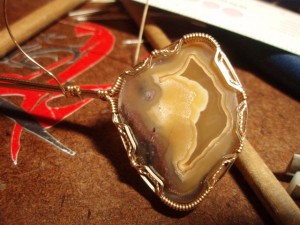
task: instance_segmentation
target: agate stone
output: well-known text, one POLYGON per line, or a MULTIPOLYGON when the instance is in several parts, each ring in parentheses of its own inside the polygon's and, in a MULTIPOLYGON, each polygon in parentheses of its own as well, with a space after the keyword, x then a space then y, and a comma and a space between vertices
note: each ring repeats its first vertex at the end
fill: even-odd
POLYGON ((232 164, 241 148, 245 130, 246 104, 245 95, 238 79, 226 57, 219 47, 215 40, 208 36, 200 34, 193 34, 184 38, 163 50, 153 52, 151 56, 133 70, 124 74, 124 81, 119 95, 118 110, 122 121, 127 127, 126 131, 131 140, 131 154, 133 154, 134 165, 147 182, 152 184, 159 180, 152 188, 172 206, 193 204, 189 208, 200 202, 227 168, 228 164, 232 164), (160 189, 156 186, 160 184, 160 189))

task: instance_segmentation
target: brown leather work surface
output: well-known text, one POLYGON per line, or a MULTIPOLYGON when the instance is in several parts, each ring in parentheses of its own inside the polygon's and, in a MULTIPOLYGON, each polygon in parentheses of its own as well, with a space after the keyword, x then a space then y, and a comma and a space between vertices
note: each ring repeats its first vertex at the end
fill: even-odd
MULTIPOLYGON (((22 131, 20 142, 21 148, 18 157, 18 164, 14 165, 10 157, 11 139, 14 121, 0 113, 0 224, 112 224, 245 224, 275 224, 234 165, 230 171, 200 205, 194 211, 182 213, 170 209, 161 202, 142 180, 135 170, 131 167, 117 130, 111 121, 110 104, 96 99, 89 103, 47 131, 64 145, 77 152, 73 158, 26 130, 22 131)), ((260 74, 247 71, 248 66, 235 68, 248 94, 249 113, 247 138, 286 188, 287 184, 283 174, 294 152, 300 153, 300 125, 300 103, 262 79, 260 74)), ((136 38, 138 31, 134 23, 129 19, 122 20, 94 22, 105 27, 113 34, 115 41, 112 51, 99 62, 72 80, 76 84, 94 84, 113 83, 120 73, 131 67, 135 46, 123 45, 123 40, 136 38)), ((69 18, 64 18, 41 33, 46 34, 54 33, 67 35, 70 41, 78 44, 73 29, 76 23, 69 18)), ((11 20, 15 20, 39 5, 48 1, 9 1, 9 13, 11 20), (30 2, 40 2, 36 4, 31 3, 25 7, 30 2)), ((12 72, 24 75, 32 73, 29 69, 18 69, 0 63, 1 73, 12 72)), ((4 98, 17 105, 21 104, 23 98, 17 97, 4 98)), ((64 104, 65 98, 59 98, 59 107, 64 104)), ((230 46, 226 46, 226 52, 230 52, 230 46)), ((43 59, 42 63, 48 63, 49 59, 43 59)), ((146 54, 145 47, 142 54, 146 54)), ((177 35, 175 29, 173 34, 177 35)))

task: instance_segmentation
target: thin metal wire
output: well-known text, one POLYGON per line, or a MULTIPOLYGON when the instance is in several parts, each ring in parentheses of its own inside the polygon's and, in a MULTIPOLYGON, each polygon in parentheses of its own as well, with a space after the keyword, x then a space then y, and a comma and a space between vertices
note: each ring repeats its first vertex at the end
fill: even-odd
POLYGON ((7 13, 6 6, 7 0, 3 0, 3 1, 4 20, 6 28, 12 40, 18 49, 33 63, 41 69, 48 75, 55 80, 55 81, 58 85, 63 94, 65 95, 65 90, 63 86, 59 81, 55 75, 51 72, 41 65, 36 61, 29 55, 28 55, 18 43, 13 35, 9 25, 7 17, 7 13))
POLYGON ((149 0, 146 0, 145 6, 144 8, 143 15, 140 28, 139 33, 138 42, 135 54, 134 63, 135 66, 137 64, 140 52, 140 50, 142 42, 142 38, 144 30, 146 20, 149 6, 149 0))
MULTIPOLYGON (((4 77, 0 77, 0 86, 14 88, 26 88, 34 90, 41 90, 55 92, 59 92, 61 91, 64 95, 69 96, 69 95, 73 96, 86 97, 99 98, 99 94, 98 91, 92 90, 88 90, 82 89, 78 86, 69 85, 65 87, 61 84, 54 74, 45 68, 37 62, 29 55, 23 49, 16 40, 10 28, 7 17, 7 11, 6 7, 7 3, 7 0, 3 0, 3 9, 4 19, 5 25, 10 36, 12 40, 18 49, 33 63, 44 71, 48 75, 55 80, 58 86, 47 84, 39 83, 31 81, 26 81, 12 78, 4 77)), ((135 64, 137 63, 138 58, 142 41, 142 37, 149 6, 149 0, 146 0, 139 35, 138 46, 137 44, 135 64)))
MULTIPOLYGON (((53 92, 61 92, 60 86, 42 83, 38 83, 33 81, 29 81, 11 78, 5 77, 0 76, 0 86, 2 87, 15 88, 19 89, 20 88, 25 88, 25 89, 46 91, 53 92)), ((65 91, 64 95, 67 96, 80 97, 84 98, 89 97, 94 98, 98 98, 98 91, 96 90, 92 90, 82 89, 78 86, 74 85, 69 85, 64 88, 66 90, 65 91)))

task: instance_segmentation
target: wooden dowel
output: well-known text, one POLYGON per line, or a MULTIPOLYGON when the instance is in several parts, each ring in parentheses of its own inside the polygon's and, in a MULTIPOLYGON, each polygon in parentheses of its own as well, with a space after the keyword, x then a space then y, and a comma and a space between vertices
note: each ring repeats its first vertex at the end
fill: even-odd
MULTIPOLYGON (((300 225, 300 210, 274 175, 250 143, 246 139, 244 149, 237 159, 236 164, 238 168, 250 186, 254 191, 259 199, 278 225, 300 225)), ((152 22, 150 22, 145 27, 144 33, 147 38, 154 48, 159 49, 163 48, 171 43, 163 31, 152 22)), ((142 10, 137 4, 131 1, 121 0, 123 4, 135 21, 139 24, 142 10)))
POLYGON ((246 139, 244 149, 236 161, 236 164, 243 176, 267 210, 277 224, 291 224, 300 225, 300 211, 296 204, 271 171, 250 143, 246 139))
MULTIPOLYGON (((144 30, 144 34, 154 49, 161 49, 161 48, 165 47, 171 43, 169 39, 163 31, 154 23, 148 19, 147 18, 146 23, 144 30)), ((131 16, 139 26, 141 21, 142 15, 142 8, 140 7, 134 2, 126 0, 121 0, 122 3, 131 16)))
MULTIPOLYGON (((27 40, 34 35, 65 14, 74 8, 81 4, 87 0, 54 0, 34 11, 28 15, 12 24, 10 27, 14 36, 18 43, 21 43, 27 40)), ((0 41, 1 39, 0 48, 0 57, 2 57, 15 47, 15 46, 8 33, 6 29, 2 29, 0 32, 0 41)), ((9 4, 7 10, 9 12, 9 4)))

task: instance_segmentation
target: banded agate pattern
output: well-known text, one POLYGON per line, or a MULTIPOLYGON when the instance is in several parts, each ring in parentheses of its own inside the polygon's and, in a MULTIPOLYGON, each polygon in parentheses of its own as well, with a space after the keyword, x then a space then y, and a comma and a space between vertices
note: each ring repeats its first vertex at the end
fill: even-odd
POLYGON ((193 201, 208 187, 206 181, 222 164, 226 156, 231 155, 235 159, 235 153, 240 149, 243 136, 242 120, 244 120, 243 113, 237 110, 244 100, 240 84, 236 77, 232 77, 227 61, 223 61, 225 56, 218 47, 207 41, 178 42, 173 51, 154 52, 142 68, 131 75, 124 76, 125 80, 120 92, 118 107, 121 116, 122 122, 130 127, 131 134, 134 138, 134 152, 138 165, 146 166, 150 170, 163 182, 163 194, 172 201, 185 204, 193 201))

